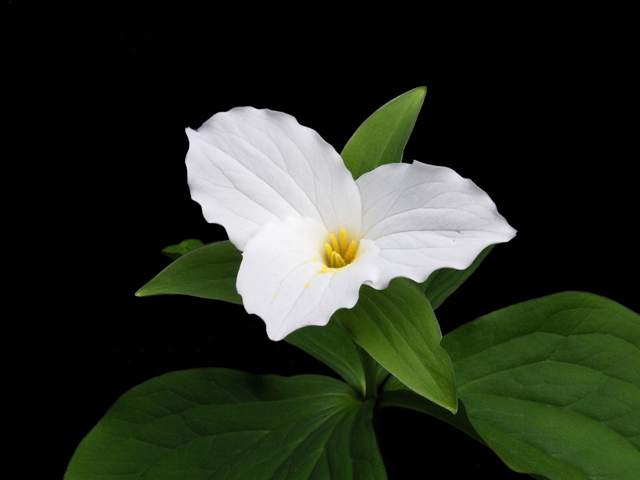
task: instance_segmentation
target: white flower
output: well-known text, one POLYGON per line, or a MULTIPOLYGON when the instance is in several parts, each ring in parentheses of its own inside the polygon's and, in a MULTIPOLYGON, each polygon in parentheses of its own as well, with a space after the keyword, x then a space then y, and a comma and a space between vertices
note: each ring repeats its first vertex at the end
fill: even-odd
POLYGON ((237 288, 247 311, 258 315, 266 322, 268 337, 278 340, 306 325, 326 325, 334 311, 355 306, 362 284, 383 290, 395 276, 422 282, 434 271, 444 267, 463 269, 469 266, 482 249, 489 245, 510 240, 515 234, 485 192, 450 169, 416 162, 382 165, 354 181, 338 153, 313 130, 299 125, 294 117, 280 112, 242 107, 214 115, 197 130, 186 129, 190 144, 186 159, 191 196, 201 205, 206 221, 223 225, 231 242, 244 253, 237 280, 237 288))

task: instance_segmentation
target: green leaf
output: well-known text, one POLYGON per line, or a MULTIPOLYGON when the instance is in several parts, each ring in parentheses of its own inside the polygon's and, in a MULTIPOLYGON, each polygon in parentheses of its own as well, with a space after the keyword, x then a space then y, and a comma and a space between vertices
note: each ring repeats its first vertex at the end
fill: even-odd
POLYGON ((466 279, 477 269, 480 264, 486 257, 495 245, 490 245, 483 250, 469 267, 463 270, 457 270, 449 268, 440 269, 432 273, 426 281, 418 285, 421 290, 424 291, 431 304, 432 308, 435 310, 459 287, 463 284, 466 279))
POLYGON ((418 87, 392 100, 373 113, 358 129, 345 146, 341 154, 345 164, 355 179, 383 164, 401 162, 405 146, 410 136, 423 103, 426 93, 426 87, 418 87))
POLYGON ((211 299, 222 300, 242 305, 242 300, 236 289, 236 279, 242 257, 240 252, 228 241, 221 241, 196 249, 177 259, 138 291, 135 296, 147 296, 169 294, 179 294, 211 299))
POLYGON ((162 251, 162 253, 174 260, 190 252, 191 251, 204 246, 205 245, 201 240, 197 239, 187 239, 176 245, 172 245, 165 247, 162 251))
POLYGON ((389 372, 414 391, 437 404, 453 412, 457 410, 456 385, 452 366, 446 351, 440 346, 441 334, 435 315, 423 293, 411 281, 398 277, 392 281, 387 289, 380 291, 367 287, 361 287, 359 301, 352 310, 343 309, 336 312, 334 317, 361 347, 389 372))
MULTIPOLYGON (((283 340, 296 346, 323 363, 336 372, 364 398, 369 397, 371 392, 367 392, 367 382, 365 364, 363 356, 368 354, 355 344, 351 337, 334 318, 325 326, 310 326, 294 331, 283 340)), ((369 385, 369 389, 373 388, 377 389, 389 375, 388 371, 375 361, 372 366, 373 372, 375 385, 369 385)))
POLYGON ((294 331, 283 340, 296 346, 320 361, 335 371, 350 385, 364 397, 366 393, 366 387, 364 367, 357 347, 347 332, 333 319, 324 327, 310 326, 294 331))
POLYGON ((589 479, 628 480, 637 479, 640 471, 640 316, 613 301, 587 293, 567 292, 522 303, 486 315, 446 335, 442 343, 454 362, 459 394, 473 427, 508 466, 517 471, 545 476, 553 480, 582 480, 589 479))
POLYGON ((335 379, 309 375, 287 378, 271 375, 260 376, 224 369, 199 369, 171 373, 145 382, 123 395, 79 445, 66 472, 65 480, 139 480, 292 479, 386 479, 384 466, 378 450, 372 426, 373 401, 360 402, 349 386, 335 379))

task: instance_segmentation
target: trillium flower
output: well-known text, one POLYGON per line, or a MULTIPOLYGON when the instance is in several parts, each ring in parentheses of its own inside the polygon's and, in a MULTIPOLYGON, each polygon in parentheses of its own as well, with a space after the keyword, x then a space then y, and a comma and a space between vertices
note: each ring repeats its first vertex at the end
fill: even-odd
POLYGON ((425 281, 433 271, 446 267, 460 269, 468 267, 485 246, 510 240, 515 234, 487 194, 469 180, 461 177, 451 169, 417 162, 382 165, 354 180, 339 154, 313 130, 300 125, 294 117, 280 112, 240 107, 213 116, 197 130, 186 129, 190 144, 186 159, 191 197, 200 204, 206 221, 223 225, 231 241, 243 254, 236 286, 248 313, 257 314, 265 321, 269 338, 278 340, 307 325, 326 325, 335 310, 355 307, 362 284, 383 290, 394 277, 405 277, 418 282, 425 281))

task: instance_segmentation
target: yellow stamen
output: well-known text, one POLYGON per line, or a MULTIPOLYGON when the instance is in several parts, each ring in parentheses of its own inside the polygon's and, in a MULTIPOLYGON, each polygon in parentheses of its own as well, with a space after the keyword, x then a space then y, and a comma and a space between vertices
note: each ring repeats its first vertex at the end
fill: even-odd
POLYGON ((332 232, 330 235, 330 238, 332 242, 333 249, 334 251, 339 253, 340 252, 338 242, 334 234, 332 232))
POLYGON ((331 248, 328 243, 325 244, 325 248, 327 255, 327 259, 330 261, 332 254, 333 250, 331 248))
POLYGON ((340 254, 334 251, 331 256, 331 267, 334 268, 340 268, 346 265, 346 264, 340 254))
POLYGON ((345 229, 341 229, 340 232, 340 251, 339 253, 344 256, 347 250, 347 246, 346 233, 345 229))
POLYGON ((347 240, 347 235, 345 229, 340 229, 338 237, 332 233, 328 234, 330 238, 329 242, 325 243, 326 261, 326 268, 327 268, 335 272, 336 270, 346 266, 354 260, 356 256, 359 242, 356 240, 351 241, 348 245, 347 240))
POLYGON ((355 240, 350 243, 349 247, 344 255, 344 260, 346 263, 350 263, 355 255, 356 253, 357 247, 357 243, 355 240))

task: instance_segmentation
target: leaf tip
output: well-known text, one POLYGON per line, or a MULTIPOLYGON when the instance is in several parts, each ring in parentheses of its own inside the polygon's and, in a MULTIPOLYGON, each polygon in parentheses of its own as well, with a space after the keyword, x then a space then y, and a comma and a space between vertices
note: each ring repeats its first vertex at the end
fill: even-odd
POLYGON ((136 291, 134 295, 137 297, 144 297, 148 295, 145 292, 146 286, 143 286, 143 287, 136 291))
POLYGON ((418 101, 423 102, 426 96, 427 91, 427 87, 425 86, 421 86, 416 88, 406 93, 411 94, 412 98, 413 97, 418 101))

